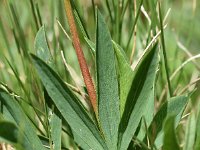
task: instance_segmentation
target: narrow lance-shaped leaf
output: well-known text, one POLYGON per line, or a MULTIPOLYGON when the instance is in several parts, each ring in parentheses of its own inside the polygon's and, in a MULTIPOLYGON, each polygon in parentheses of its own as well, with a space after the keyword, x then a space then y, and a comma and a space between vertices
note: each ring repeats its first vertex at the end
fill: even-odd
POLYGON ((121 117, 124 111, 125 105, 128 95, 129 92, 132 84, 135 72, 132 69, 129 63, 125 53, 123 50, 117 43, 113 42, 114 48, 115 46, 115 51, 117 59, 118 65, 119 82, 120 96, 120 109, 121 117))
POLYGON ((175 150, 179 150, 180 148, 178 144, 175 132, 175 116, 170 116, 166 119, 164 127, 164 144, 162 149, 165 150, 170 150, 174 149, 175 150))
MULTIPOLYGON (((115 52, 117 57, 118 67, 119 80, 120 98, 120 109, 121 115, 123 114, 126 101, 134 78, 136 71, 132 70, 132 69, 129 63, 128 58, 125 53, 123 49, 117 44, 114 41, 113 43, 115 48, 115 52)), ((145 120, 147 126, 149 126, 153 118, 154 108, 154 89, 150 90, 152 91, 149 97, 148 104, 146 104, 150 107, 147 107, 146 111, 144 112, 143 117, 145 120)), ((140 131, 137 136, 138 139, 142 140, 144 137, 146 133, 144 122, 142 122, 140 131)))
POLYGON ((148 106, 144 112, 143 117, 144 120, 141 123, 139 133, 138 132, 137 137, 140 141, 141 139, 142 141, 145 136, 148 129, 145 129, 149 127, 153 119, 154 115, 154 107, 155 109, 154 102, 154 87, 151 91, 150 96, 149 94, 149 99, 147 103, 147 107, 148 106))
POLYGON ((97 92, 98 96, 99 112, 99 118, 100 122, 105 138, 106 141, 110 150, 116 150, 117 148, 118 134, 118 128, 120 120, 119 101, 119 97, 118 84, 116 71, 115 62, 114 50, 112 44, 111 37, 109 33, 109 31, 100 12, 98 10, 97 23, 96 48, 96 55, 97 77, 97 92))
MULTIPOLYGON (((42 59, 42 60, 48 64, 53 68, 55 68, 55 64, 54 64, 52 56, 49 49, 45 33, 45 26, 42 26, 37 33, 34 44, 34 46, 37 56, 42 59)), ((49 123, 50 121, 50 130, 51 138, 54 148, 54 150, 60 150, 61 148, 61 138, 62 126, 62 122, 58 115, 54 113, 50 116, 49 123)), ((50 111, 53 111, 49 109, 47 109, 50 111)))
POLYGON ((14 99, 8 94, 5 91, 1 90, 0 91, 0 99, 7 108, 9 112, 10 112, 18 126, 22 129, 25 135, 28 139, 29 142, 30 140, 30 147, 32 147, 32 149, 39 149, 43 150, 44 148, 36 133, 35 127, 34 129, 33 126, 30 121, 25 114, 21 107, 17 102, 15 99, 14 99))
POLYGON ((34 48, 36 52, 37 56, 47 63, 52 66, 53 60, 52 56, 50 52, 46 38, 45 31, 45 26, 42 26, 37 33, 34 43, 34 48))
POLYGON ((153 47, 150 51, 146 52, 146 53, 138 66, 137 66, 135 75, 126 102, 124 111, 120 125, 120 135, 119 139, 120 149, 122 150, 127 149, 128 146, 138 126, 142 116, 144 115, 146 110, 148 106, 148 101, 153 101, 154 97, 151 96, 154 85, 156 74, 156 73, 158 66, 158 62, 159 58, 158 55, 157 44, 153 46, 153 47))
POLYGON ((53 112, 53 115, 52 113, 49 120, 50 120, 51 135, 53 144, 54 150, 60 150, 61 148, 61 143, 62 127, 62 121, 57 114, 53 112))
POLYGON ((95 43, 94 43, 89 39, 86 37, 84 37, 85 40, 88 46, 89 46, 92 51, 92 53, 95 53, 96 49, 96 47, 95 43))
POLYGON ((32 58, 40 78, 46 90, 61 114, 70 126, 73 133, 74 138, 75 142, 79 144, 83 149, 91 149, 100 150, 107 149, 98 129, 94 123, 88 115, 86 111, 75 96, 69 89, 66 85, 52 69, 40 59, 32 54, 32 58))

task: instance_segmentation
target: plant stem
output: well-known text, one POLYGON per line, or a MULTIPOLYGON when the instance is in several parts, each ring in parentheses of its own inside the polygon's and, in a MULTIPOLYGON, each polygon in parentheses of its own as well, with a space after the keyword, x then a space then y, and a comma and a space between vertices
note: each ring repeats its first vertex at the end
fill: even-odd
POLYGON ((129 45, 131 41, 135 28, 136 25, 138 20, 141 8, 142 4, 143 4, 143 0, 141 0, 141 1, 138 8, 136 17, 135 18, 132 28, 130 32, 130 34, 126 47, 126 51, 128 51, 129 45))
MULTIPOLYGON (((136 48, 136 35, 137 25, 135 25, 134 32, 133 45, 130 59, 130 64, 132 64, 133 60, 134 53, 136 48)), ((137 11, 137 9, 136 11, 137 7, 136 0, 134 0, 134 16, 136 19, 137 11)))
POLYGON ((32 10, 33 18, 36 26, 37 32, 39 29, 39 27, 36 15, 35 8, 33 0, 30 0, 31 8, 31 12, 32 10))
POLYGON ((68 21, 72 38, 73 44, 76 51, 76 55, 77 55, 80 67, 85 84, 87 89, 91 104, 96 115, 97 117, 98 115, 97 108, 96 93, 92 79, 87 65, 86 60, 84 56, 84 54, 81 47, 79 38, 75 22, 72 11, 72 9, 71 5, 70 0, 65 0, 65 8, 68 21))
POLYGON ((114 23, 114 21, 111 10, 108 0, 106 0, 106 4, 109 14, 110 18, 112 23, 114 23))
POLYGON ((95 5, 94 0, 90 0, 92 1, 92 7, 94 15, 94 22, 96 20, 96 16, 95 5))
POLYGON ((169 74, 168 69, 169 68, 168 65, 167 57, 166 52, 165 43, 164 34, 163 27, 162 18, 161 11, 160 2, 159 5, 159 12, 160 26, 161 30, 160 28, 161 32, 161 40, 163 51, 164 61, 166 73, 167 78, 168 86, 170 97, 174 96, 173 95, 172 89, 171 86, 169 74))

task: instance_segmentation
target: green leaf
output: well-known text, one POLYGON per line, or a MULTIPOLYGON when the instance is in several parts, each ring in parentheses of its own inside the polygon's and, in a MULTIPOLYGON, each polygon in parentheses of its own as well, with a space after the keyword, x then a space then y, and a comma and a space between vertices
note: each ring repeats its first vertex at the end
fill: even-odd
POLYGON ((149 126, 149 131, 152 135, 152 131, 154 135, 152 136, 156 137, 155 141, 155 145, 158 149, 162 147, 163 144, 163 140, 164 132, 162 128, 163 127, 163 123, 166 117, 168 117, 170 114, 174 114, 176 116, 175 121, 175 126, 176 128, 181 118, 183 112, 185 108, 188 101, 188 97, 186 96, 179 96, 171 98, 169 100, 164 103, 160 109, 156 114, 150 127, 149 126))
POLYGON ((16 126, 12 123, 4 121, 0 121, 0 143, 4 143, 2 142, 12 144, 15 148, 22 149, 22 146, 18 143, 18 139, 19 133, 17 132, 19 132, 16 126))
POLYGON ((118 136, 118 129, 120 120, 119 99, 118 83, 117 78, 115 63, 115 59, 114 50, 112 44, 111 35, 110 37, 109 31, 100 12, 98 10, 97 23, 96 48, 96 54, 97 76, 97 91, 98 95, 99 111, 99 118, 100 122, 104 135, 106 141, 108 145, 109 150, 116 150, 117 148, 118 136))
MULTIPOLYGON (((45 26, 42 26, 39 30, 36 36, 34 45, 35 47, 36 52, 37 56, 47 63, 48 64, 53 68, 54 68, 53 59, 49 49, 45 33, 45 26)), ((53 113, 50 117, 50 121, 51 135, 54 148, 54 150, 60 150, 61 148, 61 139, 62 123, 61 119, 55 114, 53 113)))
POLYGON ((32 124, 25 114, 21 107, 17 102, 16 99, 14 99, 8 94, 3 90, 0 89, 0 99, 6 107, 12 116, 19 127, 23 132, 27 138, 30 143, 29 144, 32 149, 39 149, 43 150, 44 148, 36 133, 36 131, 32 124))
POLYGON ((18 140, 18 130, 16 126, 12 123, 5 121, 0 121, 0 141, 3 142, 14 143, 16 144, 18 140))
POLYGON ((73 10, 76 21, 80 30, 81 30, 83 37, 87 37, 89 40, 89 36, 84 24, 83 20, 81 19, 80 15, 75 6, 73 8, 75 9, 73 10))
POLYGON ((185 141, 184 139, 185 143, 183 149, 184 150, 193 150, 194 148, 195 137, 196 125, 195 115, 194 112, 191 112, 187 123, 185 137, 185 141))
POLYGON ((87 32, 84 20, 82 19, 80 11, 78 8, 78 6, 76 2, 72 1, 71 0, 71 4, 73 9, 73 13, 75 17, 76 22, 84 37, 90 38, 89 37, 88 32, 87 32))
POLYGON ((94 123, 89 116, 86 111, 75 96, 69 89, 66 85, 59 77, 47 64, 37 57, 33 55, 32 54, 32 58, 40 78, 43 84, 49 95, 60 112, 64 118, 70 126, 73 133, 74 139, 83 149, 92 149, 101 150, 106 149, 105 143, 104 142, 97 127, 94 123))
POLYGON ((53 59, 51 54, 49 48, 46 37, 45 30, 45 26, 42 26, 37 33, 34 43, 34 48, 36 52, 37 56, 50 65, 53 63, 53 59))
POLYGON ((59 115, 58 117, 53 111, 53 113, 50 117, 49 122, 50 120, 50 125, 51 129, 50 132, 51 130, 51 135, 53 143, 54 150, 60 150, 61 148, 61 142, 62 126, 62 121, 60 117, 59 119, 59 115))
POLYGON ((135 72, 134 73, 129 63, 126 55, 122 48, 117 44, 114 41, 113 43, 115 50, 116 55, 118 64, 119 83, 120 95, 120 109, 121 117, 124 111, 125 105, 128 95, 129 91, 130 91, 134 76, 135 72))
POLYGON ((137 136, 138 139, 143 140, 145 136, 148 129, 147 129, 150 125, 153 119, 154 115, 154 107, 155 109, 154 104, 154 88, 153 88, 150 94, 148 99, 149 99, 147 103, 147 107, 148 106, 144 112, 143 116, 144 120, 144 121, 141 122, 141 124, 139 132, 137 136))
MULTIPOLYGON (((116 43, 113 40, 113 44, 115 48, 115 52, 117 57, 118 67, 119 80, 120 98, 120 109, 121 115, 123 114, 126 101, 130 90, 132 85, 133 80, 135 75, 135 71, 133 71, 129 63, 128 58, 125 53, 123 49, 116 43)), ((144 115, 143 116, 147 125, 148 126, 149 126, 153 118, 154 108, 154 90, 153 88, 151 94, 149 97, 150 100, 148 100, 147 105, 149 106, 144 113, 144 115)), ((144 137, 146 133, 144 122, 142 122, 141 129, 137 137, 138 139, 142 140, 144 137)))
POLYGON ((12 122, 12 123, 17 125, 17 124, 15 120, 6 107, 7 106, 2 105, 2 114, 1 114, 4 120, 7 121, 12 122))
POLYGON ((180 150, 180 148, 178 144, 175 132, 175 116, 171 116, 167 117, 167 118, 164 125, 164 144, 162 149, 165 150, 180 150))
POLYGON ((154 95, 152 98, 152 92, 153 92, 156 73, 158 66, 158 61, 159 59, 158 54, 157 43, 152 49, 145 54, 136 69, 133 81, 126 101, 125 107, 120 126, 120 138, 119 136, 121 143, 120 149, 122 150, 127 149, 128 146, 138 126, 141 119, 144 115, 146 110, 149 106, 147 105, 149 100, 150 101, 154 101, 154 95))
POLYGON ((93 56, 96 50, 94 49, 96 49, 96 45, 89 39, 86 37, 84 37, 85 40, 87 44, 90 48, 92 51, 93 56))
MULTIPOLYGON (((199 150, 200 149, 200 111, 199 110, 198 119, 197 119, 197 125, 196 125, 196 142, 195 142, 195 150, 199 150)), ((200 109, 199 109, 200 110, 200 109)))

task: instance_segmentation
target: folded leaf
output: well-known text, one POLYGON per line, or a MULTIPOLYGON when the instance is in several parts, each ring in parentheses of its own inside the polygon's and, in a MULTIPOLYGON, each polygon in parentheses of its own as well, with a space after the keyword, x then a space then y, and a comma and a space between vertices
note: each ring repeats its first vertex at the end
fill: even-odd
POLYGON ((75 96, 69 89, 66 85, 52 69, 40 59, 32 54, 32 58, 40 78, 46 90, 47 90, 48 94, 51 98, 63 117, 67 122, 70 126, 73 133, 74 139, 83 149, 93 149, 100 150, 107 149, 98 129, 87 113, 86 111, 75 96))
MULTIPOLYGON (((124 51, 118 44, 113 41, 113 44, 115 48, 115 52, 117 57, 118 67, 119 80, 120 98, 120 109, 121 115, 123 114, 126 101, 134 78, 135 72, 131 67, 128 61, 128 57, 126 55, 124 51)), ((148 104, 146 104, 150 107, 147 107, 146 111, 144 112, 143 117, 145 120, 147 126, 149 126, 152 120, 153 120, 154 106, 154 89, 152 89, 152 92, 150 96, 149 97, 148 104)), ((140 128, 140 131, 137 136, 138 139, 143 140, 144 136, 146 135, 146 131, 145 126, 143 121, 140 128)))
POLYGON ((102 130, 103 131, 106 142, 108 145, 109 150, 116 150, 117 148, 118 136, 118 130, 120 119, 119 100, 119 96, 118 83, 115 64, 115 60, 114 49, 113 49, 111 37, 108 29, 102 16, 98 10, 97 23, 96 48, 96 55, 97 77, 97 91, 99 107, 99 118, 102 130))
POLYGON ((158 66, 158 62, 159 58, 158 56, 157 43, 152 49, 145 54, 143 58, 140 62, 136 69, 133 81, 126 102, 124 111, 120 125, 120 139, 121 143, 120 149, 122 150, 127 149, 128 146, 137 128, 142 116, 144 116, 146 110, 149 106, 147 105, 149 101, 154 101, 154 95, 152 98, 152 91, 153 93, 155 79, 158 66))
POLYGON ((117 44, 114 42, 113 41, 114 48, 115 46, 115 51, 117 59, 118 65, 119 82, 120 96, 120 109, 121 117, 124 111, 125 105, 128 95, 129 92, 133 81, 135 72, 132 69, 129 63, 126 55, 122 48, 117 44))

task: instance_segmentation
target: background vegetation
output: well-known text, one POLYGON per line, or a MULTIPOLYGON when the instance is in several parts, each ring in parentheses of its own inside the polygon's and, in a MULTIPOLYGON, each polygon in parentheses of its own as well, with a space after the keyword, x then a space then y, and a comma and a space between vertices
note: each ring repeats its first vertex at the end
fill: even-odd
MULTIPOLYGON (((40 36, 46 36, 48 45, 45 47, 50 50, 53 57, 54 68, 58 72, 60 76, 83 103, 88 108, 87 102, 88 98, 87 91, 84 84, 76 55, 72 43, 70 35, 69 27, 65 13, 64 2, 61 0, 50 0, 46 1, 38 0, 23 0, 19 1, 9 0, 0 0, 0 86, 14 97, 20 98, 20 104, 26 114, 37 129, 38 133, 43 141, 48 143, 49 133, 50 133, 48 117, 50 112, 47 108, 45 100, 45 93, 31 61, 30 53, 37 54, 37 46, 44 39, 37 39, 36 35, 40 28, 46 35, 40 32, 40 36)), ((189 94, 190 98, 176 131, 179 143, 179 145, 185 149, 189 149, 186 145, 193 146, 192 139, 198 137, 197 133, 200 129, 199 116, 200 82, 200 67, 199 63, 200 33, 199 27, 200 13, 200 3, 196 0, 164 0, 159 2, 161 3, 161 9, 164 32, 164 43, 161 34, 158 35, 159 45, 159 49, 166 48, 166 53, 167 69, 165 66, 164 56, 160 52, 159 71, 156 78, 155 91, 155 107, 154 112, 157 112, 164 102, 171 97, 189 94), (171 84, 171 93, 167 84, 166 69, 169 76, 169 81, 171 84), (194 132, 194 137, 189 136, 194 132)), ((132 68, 134 68, 142 54, 152 40, 160 30, 159 9, 157 0, 150 1, 132 0, 116 1, 107 0, 103 1, 95 0, 74 0, 72 4, 82 46, 91 74, 95 81, 95 62, 92 47, 93 49, 96 37, 96 15, 95 7, 98 7, 105 19, 113 40, 121 46, 124 50, 132 68), (139 12, 139 6, 142 6, 139 12)), ((68 131, 68 127, 64 126, 62 136, 62 148, 78 148, 77 144, 69 137, 68 131)), ((6 117, 8 121, 12 120, 11 116, 5 116, 1 115, 0 120, 5 120, 6 117)), ((172 120, 168 119, 169 123, 172 120)))

